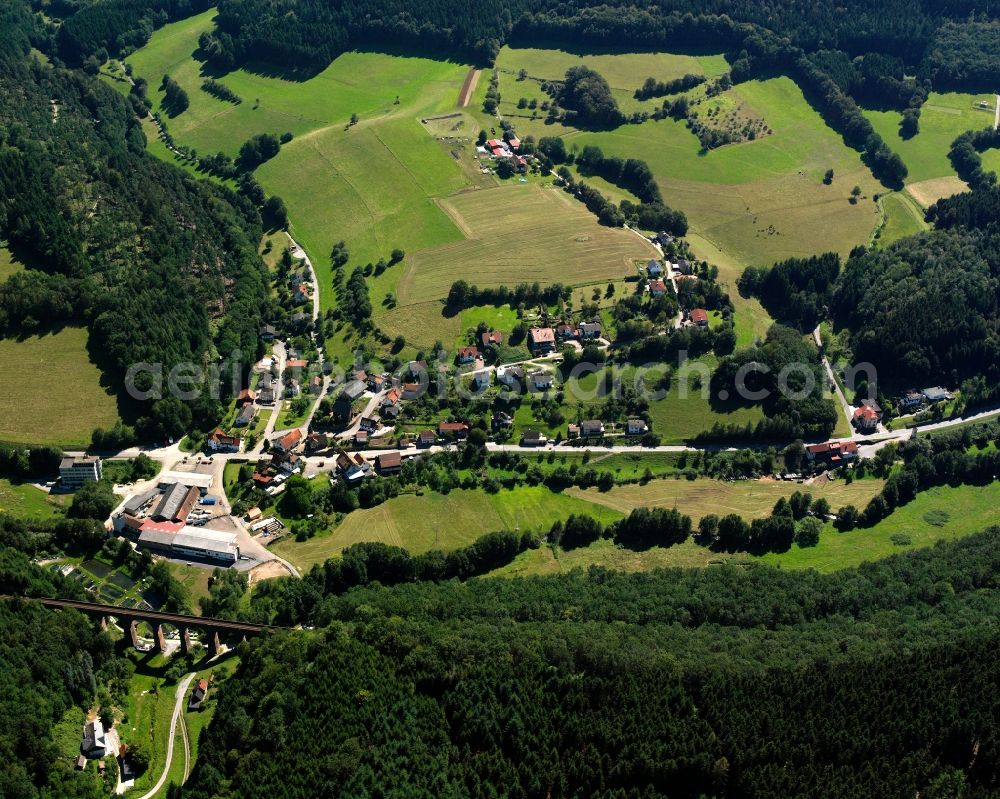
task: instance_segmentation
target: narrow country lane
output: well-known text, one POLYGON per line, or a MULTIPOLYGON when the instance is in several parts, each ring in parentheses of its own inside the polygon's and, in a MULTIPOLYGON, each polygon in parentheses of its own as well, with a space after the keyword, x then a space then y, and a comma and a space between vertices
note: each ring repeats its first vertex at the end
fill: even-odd
POLYGON ((170 726, 166 758, 163 770, 159 779, 152 789, 138 799, 151 799, 160 792, 167 780, 172 761, 176 731, 182 713, 187 690, 191 682, 196 675, 192 672, 185 676, 176 689, 176 700, 170 726))

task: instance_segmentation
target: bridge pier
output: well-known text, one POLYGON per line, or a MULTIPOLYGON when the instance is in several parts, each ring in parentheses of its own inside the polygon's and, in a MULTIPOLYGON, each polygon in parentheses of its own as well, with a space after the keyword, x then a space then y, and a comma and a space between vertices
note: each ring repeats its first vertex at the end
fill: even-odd
POLYGON ((184 627, 180 629, 181 639, 181 653, 186 655, 191 653, 192 643, 191 641, 190 628, 184 627))
POLYGON ((107 632, 109 624, 107 616, 100 616, 99 627, 102 632, 107 632))
POLYGON ((166 637, 164 627, 161 623, 155 626, 155 637, 156 645, 161 654, 166 654, 166 637))
POLYGON ((140 640, 138 632, 138 620, 131 620, 129 624, 129 632, 132 645, 136 650, 140 649, 140 640))
POLYGON ((212 655, 220 654, 222 646, 218 630, 210 630, 209 633, 210 650, 212 655))

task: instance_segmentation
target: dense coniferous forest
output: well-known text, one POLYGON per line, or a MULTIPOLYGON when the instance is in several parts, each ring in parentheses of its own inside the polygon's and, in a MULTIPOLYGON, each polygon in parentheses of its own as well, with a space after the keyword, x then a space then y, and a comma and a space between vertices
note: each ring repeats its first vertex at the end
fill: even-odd
MULTIPOLYGON (((90 776, 73 770, 71 762, 57 749, 52 736, 53 727, 73 705, 82 709, 92 704, 101 681, 101 670, 113 660, 110 638, 97 632, 92 622, 77 613, 49 611, 30 601, 0 600, 0 712, 5 720, 0 730, 0 796, 22 799, 98 799, 106 794, 102 784, 90 776)), ((5 545, 12 539, 6 528, 0 536, 0 594, 30 596, 76 596, 83 588, 31 564, 25 555, 5 545)))
POLYGON ((596 568, 555 577, 361 589, 325 600, 314 615, 324 632, 286 634, 246 645, 240 670, 220 695, 218 714, 201 741, 198 765, 179 796, 188 799, 217 797, 425 795, 482 797, 504 795, 527 797, 645 797, 934 796, 991 797, 1000 789, 1000 700, 993 687, 1000 676, 992 618, 999 609, 996 587, 998 529, 978 536, 827 576, 754 567, 722 567, 629 575, 596 568))
MULTIPOLYGON (((67 323, 88 325, 91 335, 90 346, 108 375, 119 381, 132 363, 164 364, 165 372, 180 362, 201 363, 212 346, 226 359, 240 352, 245 362, 257 355, 257 333, 266 299, 266 274, 256 250, 261 228, 257 209, 245 197, 191 176, 146 154, 144 137, 131 105, 110 88, 75 71, 41 65, 27 54, 29 45, 40 33, 22 7, 12 5, 6 39, 0 45, 0 233, 33 266, 0 286, 0 332, 7 335, 30 334, 67 323)), ((208 396, 185 404, 175 400, 148 401, 124 409, 139 420, 139 434, 153 439, 179 435, 192 425, 212 425, 219 409, 208 396)))
MULTIPOLYGON (((757 296, 774 317, 805 332, 827 317, 847 332, 855 363, 874 363, 887 388, 902 389, 908 386, 942 383, 952 386, 965 384, 969 400, 980 401, 994 398, 1000 373, 1000 220, 1000 191, 987 180, 979 189, 939 201, 928 210, 928 219, 935 221, 935 230, 905 238, 880 251, 857 248, 841 270, 839 257, 834 253, 778 263, 771 268, 748 267, 738 283, 742 294, 757 296)), ((964 135, 959 141, 995 140, 992 130, 977 135, 964 135)))

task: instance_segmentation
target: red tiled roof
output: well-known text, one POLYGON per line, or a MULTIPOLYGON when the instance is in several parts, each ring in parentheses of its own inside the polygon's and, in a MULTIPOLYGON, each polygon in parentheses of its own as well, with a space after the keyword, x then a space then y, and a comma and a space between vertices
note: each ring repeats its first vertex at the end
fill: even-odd
POLYGON ((478 356, 478 348, 475 346, 463 346, 458 348, 458 353, 459 357, 463 358, 468 357, 474 357, 478 356))
POLYGON ((224 433, 220 428, 216 428, 210 435, 211 440, 217 443, 231 444, 238 445, 241 440, 239 436, 232 436, 224 433))
POLYGON ((654 280, 649 280, 649 288, 651 292, 656 291, 665 292, 666 288, 665 281, 658 279, 654 280))
POLYGON ((293 449, 301 441, 302 437, 301 429, 294 429, 279 439, 276 443, 283 449, 287 451, 293 449))
POLYGON ((400 467, 401 463, 401 457, 399 452, 389 452, 377 455, 378 464, 380 469, 400 467))
POLYGON ((853 415, 854 419, 877 419, 878 415, 872 408, 865 406, 856 409, 853 415))
POLYGON ((307 361, 300 359, 294 359, 286 361, 286 368, 305 368, 307 365, 307 361))
POLYGON ((468 429, 468 425, 463 422, 441 422, 438 429, 440 433, 449 432, 456 432, 463 431, 468 429))
POLYGON ((690 315, 691 321, 699 324, 702 323, 707 323, 708 319, 708 315, 706 310, 701 308, 696 308, 691 310, 690 315))

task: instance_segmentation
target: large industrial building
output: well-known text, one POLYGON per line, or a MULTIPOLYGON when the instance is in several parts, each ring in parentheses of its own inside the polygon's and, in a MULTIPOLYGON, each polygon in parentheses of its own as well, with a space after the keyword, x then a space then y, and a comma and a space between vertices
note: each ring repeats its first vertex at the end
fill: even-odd
POLYGON ((236 562, 240 556, 236 534, 207 529, 187 524, 188 518, 201 497, 211 485, 212 475, 183 472, 168 472, 160 475, 158 487, 129 498, 122 507, 122 511, 114 519, 115 531, 136 541, 140 547, 174 558, 192 558, 212 561, 228 565, 236 562))
POLYGON ((139 546, 165 555, 169 557, 207 559, 229 564, 234 563, 239 559, 239 549, 236 534, 183 525, 175 532, 162 531, 152 527, 143 530, 138 537, 139 546))

